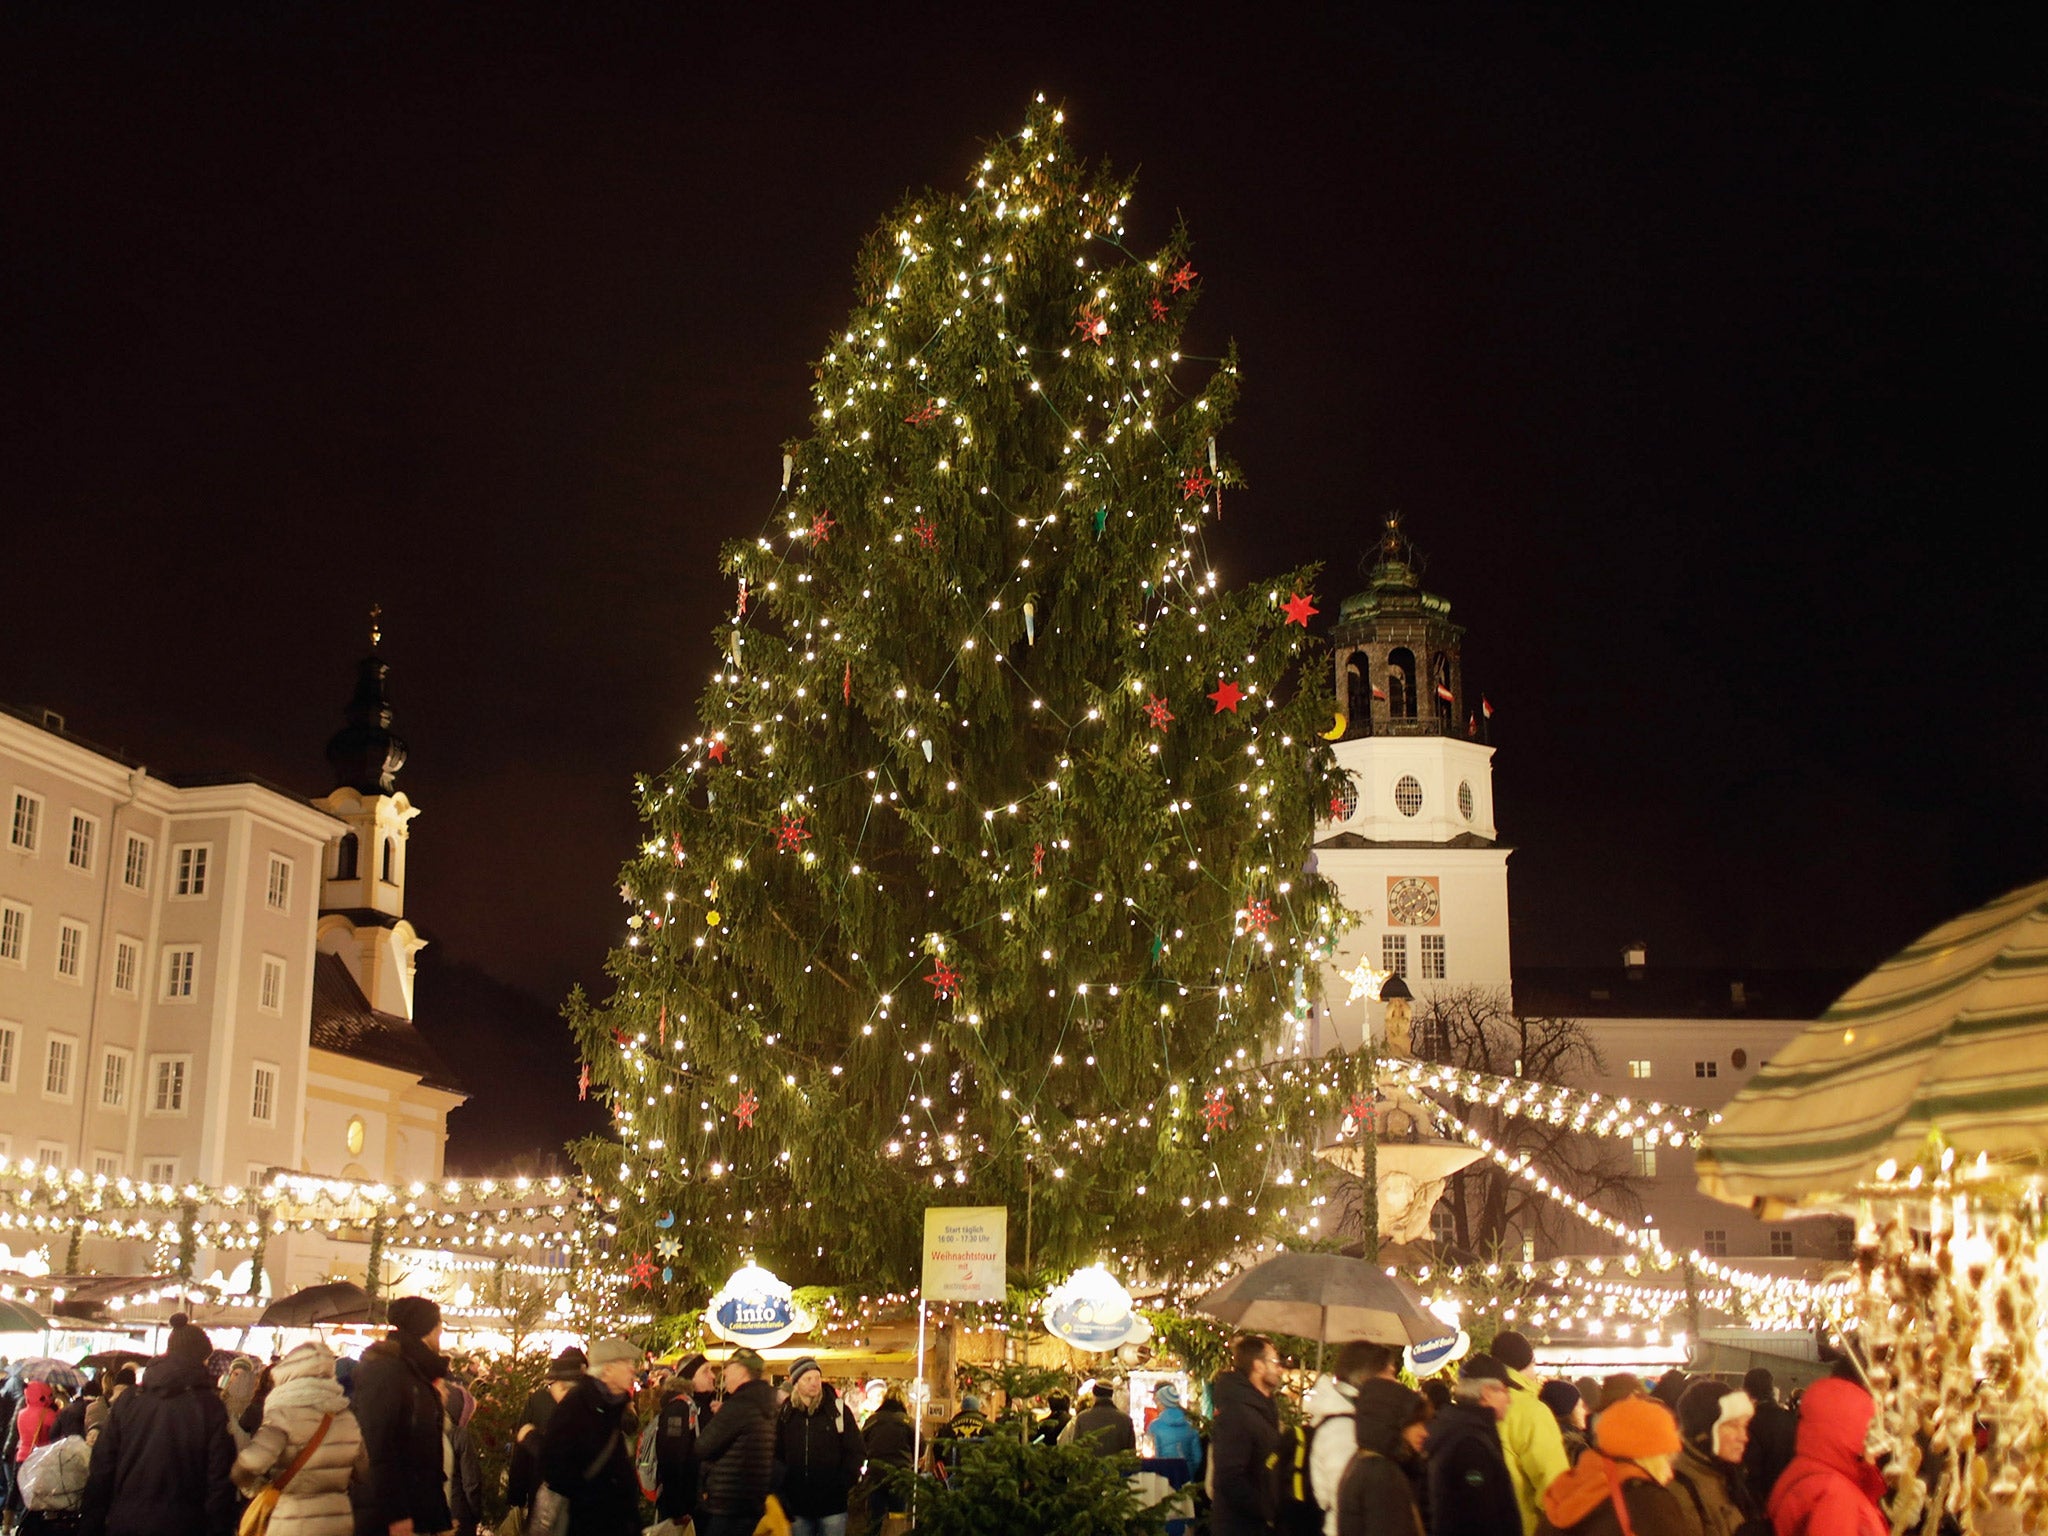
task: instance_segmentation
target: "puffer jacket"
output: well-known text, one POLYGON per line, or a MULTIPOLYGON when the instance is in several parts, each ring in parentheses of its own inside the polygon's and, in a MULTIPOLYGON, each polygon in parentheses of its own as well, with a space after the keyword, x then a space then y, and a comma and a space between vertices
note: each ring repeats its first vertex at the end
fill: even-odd
POLYGON ((39 1381, 25 1382, 24 1405, 15 1416, 14 1460, 25 1463, 29 1455, 53 1440, 58 1415, 53 1387, 48 1383, 39 1381))
POLYGON ((420 1535, 448 1531, 453 1524, 445 1493, 442 1434, 443 1405, 433 1382, 446 1365, 423 1341, 395 1331, 365 1351, 353 1376, 352 1404, 360 1427, 369 1467, 362 1503, 367 1527, 376 1532, 409 1518, 420 1535))
POLYGON ((230 1477, 235 1451, 226 1412, 203 1361, 168 1354, 149 1364, 141 1384, 117 1400, 93 1452, 83 1509, 81 1536, 232 1536, 237 1523, 236 1500, 230 1477))
POLYGON ((775 1456, 777 1404, 774 1387, 766 1380, 753 1380, 731 1393, 698 1431, 697 1450, 702 1472, 699 1509, 706 1515, 759 1518, 771 1489, 775 1456))
POLYGON ((1202 1476, 1203 1450, 1199 1433, 1183 1408, 1176 1404, 1162 1409, 1154 1419, 1149 1429, 1153 1442, 1155 1456, 1161 1459, 1181 1459, 1187 1464, 1190 1478, 1198 1479, 1202 1476))
POLYGON ((334 1373, 335 1357, 324 1343, 312 1341, 296 1347, 276 1363, 260 1426, 234 1461, 235 1486, 252 1496, 267 1484, 282 1478, 318 1431, 324 1415, 333 1417, 319 1444, 280 1494, 271 1519, 271 1536, 350 1536, 354 1524, 348 1488, 363 1436, 334 1373))
POLYGON ((1637 1536, 1698 1536, 1678 1493, 1656 1482, 1644 1468, 1630 1461, 1614 1460, 1589 1449, 1566 1474, 1553 1480, 1543 1495, 1537 1536, 1627 1536, 1616 1504, 1617 1498, 1628 1514, 1627 1528, 1637 1536))
POLYGON ((1807 1387, 1799 1407, 1795 1456, 1777 1480, 1767 1508, 1777 1536, 1884 1536, 1889 1527, 1878 1506, 1885 1487, 1880 1473, 1864 1456, 1865 1439, 1876 1410, 1870 1392, 1854 1382, 1829 1378, 1807 1387))
POLYGON ((1421 1536, 1424 1528, 1404 1463, 1411 1458, 1402 1433, 1414 1415, 1420 1396, 1392 1379, 1372 1378, 1360 1384, 1348 1423, 1341 1419, 1328 1433, 1351 1428, 1354 1449, 1330 1506, 1336 1536, 1421 1536))

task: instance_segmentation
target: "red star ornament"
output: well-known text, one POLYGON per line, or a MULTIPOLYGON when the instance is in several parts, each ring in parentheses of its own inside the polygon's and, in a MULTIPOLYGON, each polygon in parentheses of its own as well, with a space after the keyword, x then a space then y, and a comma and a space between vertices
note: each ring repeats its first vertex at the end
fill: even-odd
POLYGON ((1312 594, 1306 597, 1297 592, 1292 594, 1289 601, 1281 606, 1286 615, 1286 623, 1307 628, 1309 618, 1321 611, 1314 606, 1312 594))
POLYGON ((1261 935, 1265 934, 1273 921, 1274 915, 1271 903, 1264 899, 1254 899, 1247 905, 1242 914, 1248 929, 1255 930, 1261 935))
POLYGON ((776 831, 778 851, 795 851, 811 836, 804 824, 804 818, 800 816, 792 817, 784 813, 776 831))
POLYGON ((1164 733, 1169 722, 1176 718, 1164 698, 1154 695, 1142 709, 1153 727, 1164 733))
POLYGON ((950 999, 958 989, 959 977, 958 973, 942 960, 936 962, 934 971, 923 978, 933 987, 936 1002, 950 999))
POLYGON ((1108 322, 1089 304, 1085 304, 1081 307, 1075 327, 1089 342, 1099 346, 1103 337, 1109 330, 1108 322))
POLYGON ((1150 310, 1154 320, 1163 321, 1167 319, 1169 314, 1168 306, 1163 299, 1155 295, 1150 301, 1150 310))
POLYGON ((752 1129, 759 1105, 758 1096, 749 1088, 741 1094, 736 1104, 735 1117, 742 1129, 752 1129))
POLYGON ((1171 291, 1178 293, 1187 291, 1199 275, 1190 263, 1183 262, 1167 280, 1171 291))
POLYGON ((1354 1093, 1350 1098, 1345 1111, 1346 1117, 1356 1124, 1362 1125, 1370 1112, 1369 1104, 1363 1093, 1354 1093))
POLYGON ((928 549, 936 547, 937 529, 930 519, 920 516, 911 524, 911 530, 923 546, 928 549))
POLYGON ((655 1267, 650 1253, 643 1252, 635 1255, 634 1260, 627 1273, 635 1287, 651 1289, 655 1267))
POLYGON ((1215 1131, 1227 1128, 1233 1109, 1227 1090, 1220 1087, 1213 1090, 1209 1096, 1202 1112, 1210 1130, 1215 1131))
POLYGON ((936 419, 942 413, 942 408, 936 398, 928 401, 925 405, 904 418, 906 424, 922 426, 936 419))
POLYGON ((1347 810, 1344 799, 1341 795, 1333 795, 1329 802, 1329 819, 1333 821, 1340 821, 1348 819, 1347 810))
POLYGON ((1227 710, 1235 714, 1244 693, 1240 686, 1227 680, 1219 679, 1218 688, 1206 696, 1215 704, 1214 713, 1221 713, 1227 710))
POLYGON ((809 533, 812 540, 820 544, 830 541, 831 529, 838 525, 828 510, 822 510, 814 516, 810 524, 809 533))
POLYGON ((1198 467, 1185 474, 1180 482, 1184 500, 1204 498, 1216 482, 1202 469, 1198 467))
POLYGON ((728 750, 728 743, 722 739, 714 739, 707 749, 707 754, 712 760, 722 764, 726 761, 728 750))

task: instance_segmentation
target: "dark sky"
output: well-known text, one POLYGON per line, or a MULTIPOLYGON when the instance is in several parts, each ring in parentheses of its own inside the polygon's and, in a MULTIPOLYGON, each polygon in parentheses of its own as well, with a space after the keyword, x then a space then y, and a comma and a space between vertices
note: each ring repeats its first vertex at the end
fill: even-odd
POLYGON ((630 776, 667 764, 710 664, 718 540, 758 528, 778 482, 780 442, 806 430, 811 359, 849 306, 856 242, 907 186, 953 184, 983 136, 1014 129, 1033 90, 1063 98, 1079 146, 1141 170, 1135 233, 1190 219, 1206 294, 1190 351, 1242 345, 1246 402, 1231 445, 1252 478, 1212 546, 1233 582, 1319 557, 1331 613, 1385 509, 1400 507, 1469 635, 1467 673, 1495 701, 1498 798, 1522 960, 1599 960, 1641 935, 1654 961, 1866 965, 1940 918, 2048 869, 2042 710, 2044 239, 2048 122, 2032 59, 2003 37, 1819 7, 1797 33, 1752 20, 1597 20, 1540 8, 1370 7, 1317 23, 1242 4, 1214 23, 1197 7, 853 7, 704 24, 700 8, 278 6, 142 16, 99 7, 13 7, 0 22, 0 525, 0 698, 61 708, 77 730, 171 768, 243 768, 316 793, 371 600, 384 603, 415 824, 412 913, 441 952, 550 1001, 598 969, 619 920, 613 877, 632 835, 630 776))

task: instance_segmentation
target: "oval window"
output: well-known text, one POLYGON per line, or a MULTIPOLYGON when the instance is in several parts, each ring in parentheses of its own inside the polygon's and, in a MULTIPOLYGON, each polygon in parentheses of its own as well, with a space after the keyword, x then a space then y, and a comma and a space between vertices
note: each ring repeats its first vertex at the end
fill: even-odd
POLYGON ((1460 782, 1457 794, 1458 805, 1463 818, 1469 822, 1475 818, 1475 799, 1469 782, 1460 782))
POLYGON ((345 1143, 347 1151, 351 1156, 361 1155, 365 1144, 366 1126, 361 1116, 352 1116, 347 1123, 345 1134, 345 1143))
POLYGON ((1423 804, 1423 791, 1419 780, 1411 775, 1403 775, 1394 786, 1394 796, 1398 810, 1404 815, 1412 817, 1418 814, 1423 804))

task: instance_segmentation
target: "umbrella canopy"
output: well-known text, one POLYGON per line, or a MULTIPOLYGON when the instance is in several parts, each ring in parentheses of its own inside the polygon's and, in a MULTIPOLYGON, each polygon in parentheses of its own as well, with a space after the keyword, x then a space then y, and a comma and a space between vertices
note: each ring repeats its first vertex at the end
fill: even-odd
POLYGON ((303 1289, 268 1305, 258 1320, 258 1326, 286 1326, 309 1327, 325 1323, 358 1323, 375 1321, 376 1304, 362 1287, 351 1282, 332 1282, 303 1289))
POLYGON ((1196 1309, 1248 1332, 1281 1333, 1327 1341, 1365 1340, 1398 1348, 1452 1335, 1456 1329, 1428 1311, 1420 1294, 1407 1281, 1363 1260, 1330 1253, 1282 1253, 1235 1276, 1195 1303, 1196 1309))
POLYGON ((1696 1163, 1701 1190, 1721 1200, 1771 1209, 1839 1203, 1889 1158, 1909 1167, 1923 1156, 1932 1132, 1971 1162, 1982 1152, 1993 1166, 2037 1166, 2048 1158, 2048 881, 2020 889, 1937 928, 1878 967, 1760 1069, 1703 1139, 1696 1163))
POLYGON ((0 1333, 29 1332, 41 1332, 49 1326, 48 1321, 33 1309, 20 1302, 0 1298, 0 1333))
POLYGON ((23 1382, 46 1382, 74 1394, 82 1390, 85 1380, 78 1370, 68 1363, 54 1358, 39 1357, 24 1360, 15 1364, 8 1373, 8 1385, 13 1394, 19 1396, 18 1389, 23 1382))
POLYGON ((79 1369, 117 1370, 125 1365, 145 1366, 156 1357, 147 1354, 129 1350, 110 1350, 89 1354, 76 1362, 79 1369))

